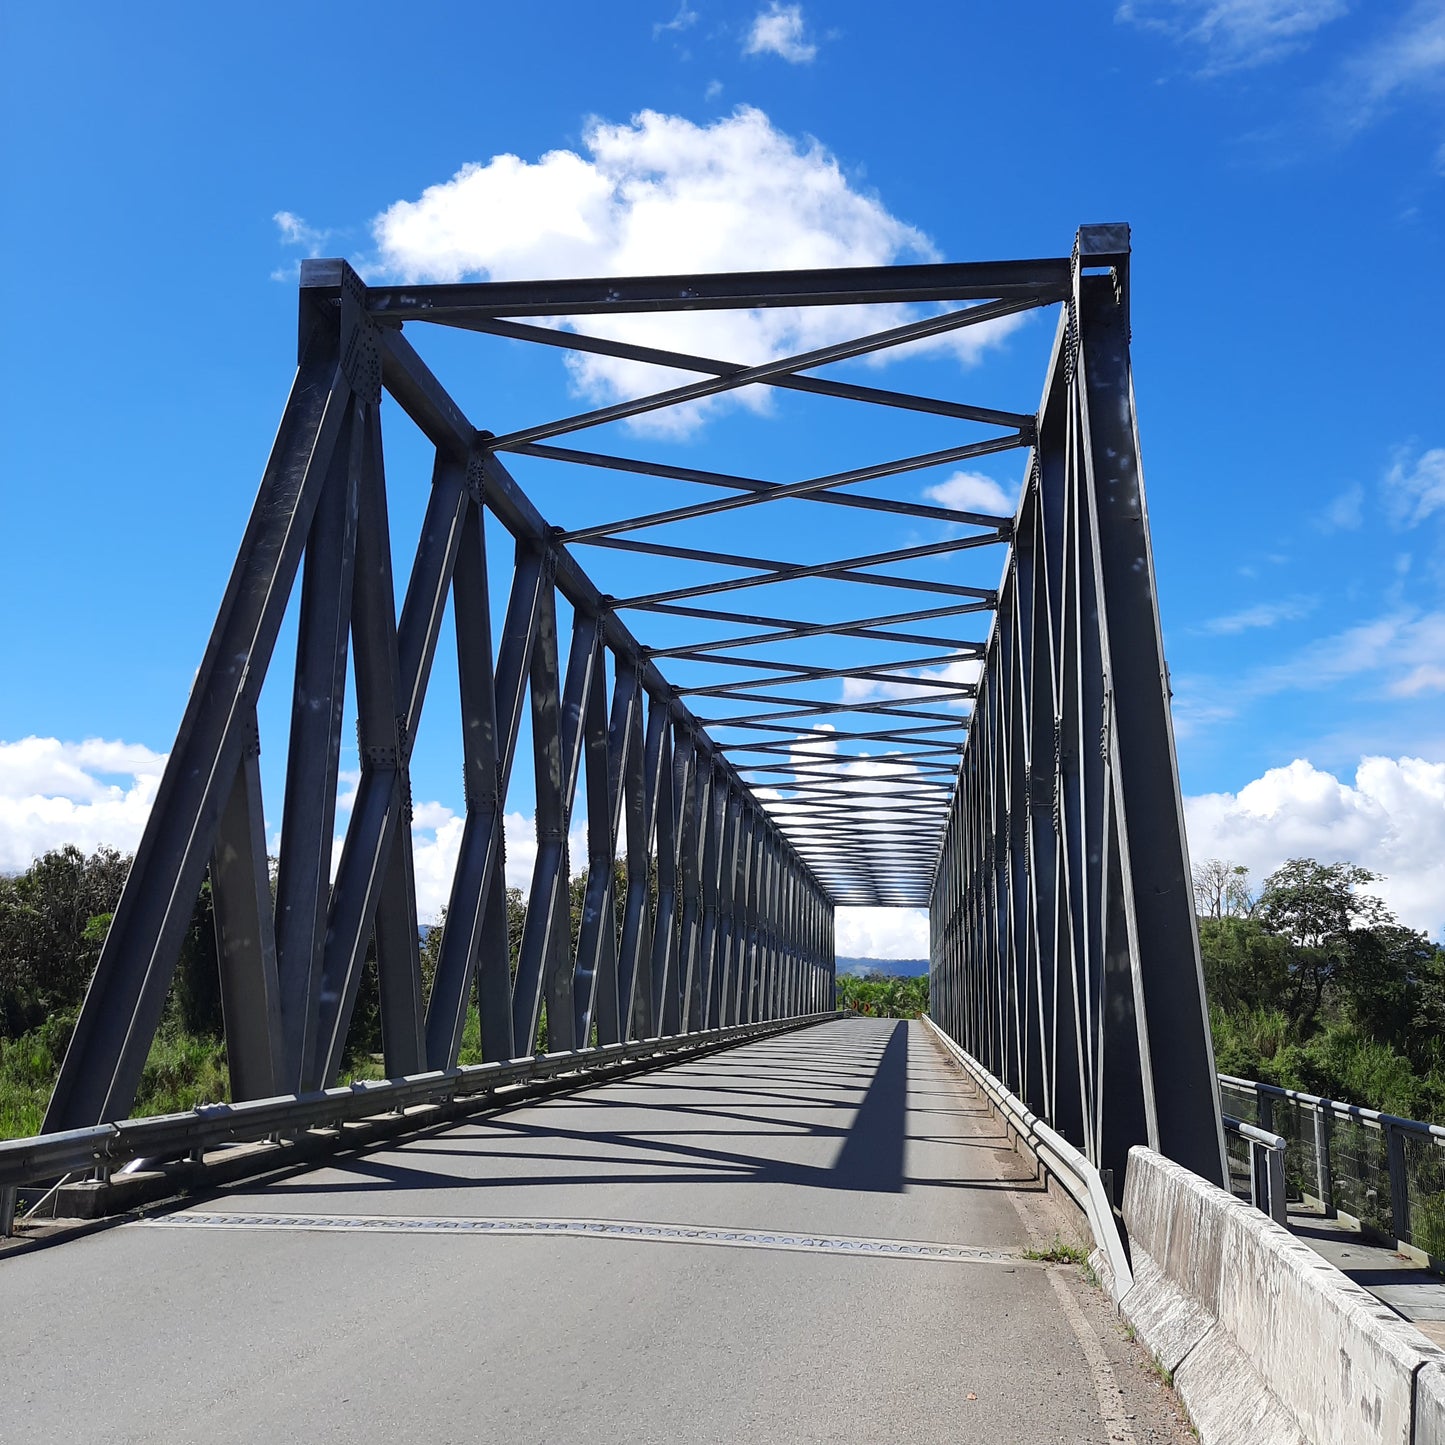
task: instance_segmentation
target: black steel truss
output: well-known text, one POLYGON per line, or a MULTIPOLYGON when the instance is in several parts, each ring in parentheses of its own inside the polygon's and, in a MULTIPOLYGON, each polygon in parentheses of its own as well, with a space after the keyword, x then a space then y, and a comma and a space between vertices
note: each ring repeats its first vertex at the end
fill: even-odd
POLYGON ((1007 570, 948 822, 931 906, 933 1014, 952 1036, 1119 1182, 1132 1144, 1146 1142, 1215 1182, 1225 1182, 1223 1143, 1200 961, 1139 452, 1130 364, 1127 257, 1100 258, 1098 229, 1083 228, 1076 244, 1071 292, 1061 316, 1007 570))
POLYGON ((832 1002, 834 905, 932 906, 935 1016, 962 1043, 1107 1165, 1124 1142, 1147 1137, 1199 1168, 1218 1138, 1150 573, 1114 574, 1148 552, 1136 467, 1122 484, 1096 475, 1103 447, 1133 446, 1127 348, 1128 232, 1084 227, 1072 257, 1037 261, 700 276, 367 287, 342 260, 304 263, 298 373, 219 616, 46 1119, 47 1131, 122 1117, 130 1107, 199 885, 211 872, 232 1090, 238 1099, 327 1085, 340 1066, 369 944, 374 942, 386 1063, 393 1075, 455 1064, 470 1000, 477 999, 485 1058, 529 1052, 544 1012, 550 1047, 567 1049, 814 1012, 832 1002), (784 481, 554 443, 751 387, 960 432, 953 441, 784 481), (477 431, 402 333, 419 322, 476 333, 480 345, 538 345, 688 374, 683 384, 506 431, 477 431), (410 828, 409 764, 447 605, 455 618, 466 818, 434 983, 424 997, 410 828), (817 374, 824 369, 1060 304, 1063 316, 1040 414, 817 374), (702 310, 886 306, 883 326, 794 355, 746 364, 587 332, 585 318, 702 310), (255 706, 299 572, 300 620, 274 907, 263 832, 255 706), (395 604, 381 422, 385 395, 436 449, 430 495, 400 613, 395 604), (923 501, 906 490, 921 472, 1027 448, 1029 484, 1017 518, 923 501), (502 822, 525 717, 530 720, 538 849, 514 971, 509 961, 502 822), (632 477, 674 500, 626 515, 614 500, 564 529, 547 525, 507 463, 571 479, 632 477), (354 682, 361 775, 334 878, 330 864, 347 675, 354 682), (510 593, 495 640, 486 555, 488 515, 515 540, 510 593), (842 556, 772 522, 799 507, 860 528, 842 556), (585 813, 588 871, 579 932, 570 936, 568 827, 585 813), (946 534, 889 546, 861 528, 901 522, 946 534), (746 550, 721 550, 702 532, 729 522, 748 521, 746 550), (962 570, 978 554, 1007 564, 1002 588, 962 570), (1101 716, 1111 743, 1095 764, 1078 761, 1101 716), (623 619, 631 614, 666 636, 645 648, 623 619), (583 547, 615 584, 605 593, 577 560, 583 547), (840 600, 895 593, 883 611, 840 600))

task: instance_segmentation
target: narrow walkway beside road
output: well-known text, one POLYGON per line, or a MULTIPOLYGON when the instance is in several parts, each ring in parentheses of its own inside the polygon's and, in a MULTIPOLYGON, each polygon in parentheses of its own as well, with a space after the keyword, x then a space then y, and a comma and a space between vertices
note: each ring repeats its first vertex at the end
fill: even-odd
POLYGON ((1289 1229, 1336 1267, 1416 1327, 1437 1345, 1445 1346, 1445 1278, 1420 1267, 1396 1250, 1373 1242, 1355 1228, 1317 1212, 1290 1209, 1289 1229))
POLYGON ((502 1112, 0 1262, 0 1307, 7 1343, 0 1365, 5 1434, 28 1439, 409 1441, 843 1441, 1182 1442, 1190 1438, 1168 1393, 1079 1268, 1028 1259, 1030 1246, 1057 1233, 1052 1208, 981 1099, 917 1024, 853 1018, 762 1041, 655 1072, 502 1112))

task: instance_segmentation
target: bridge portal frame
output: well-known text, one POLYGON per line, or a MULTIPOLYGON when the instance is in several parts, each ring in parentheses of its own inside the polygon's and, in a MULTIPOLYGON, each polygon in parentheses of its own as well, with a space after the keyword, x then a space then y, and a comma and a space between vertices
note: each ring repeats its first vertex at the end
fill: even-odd
POLYGON ((45 1120, 47 1132, 121 1118, 129 1111, 203 876, 213 883, 232 1096, 255 1098, 325 1086, 339 1070, 369 939, 375 939, 386 1067, 393 1076, 454 1065, 474 988, 486 1059, 528 1050, 545 1007, 551 1047, 586 1046, 817 1012, 832 997, 834 904, 930 904, 934 1014, 952 1037, 1118 1179, 1129 1143, 1148 1142, 1214 1180, 1224 1167, 1138 453, 1128 349, 1128 227, 1082 227, 1071 258, 726 275, 367 287, 343 260, 303 265, 297 375, 206 654, 45 1120), (996 430, 961 445, 787 484, 556 446, 568 434, 757 384, 944 417, 996 430), (401 332, 415 321, 691 372, 703 380, 499 435, 475 429, 401 332), (894 391, 815 373, 820 367, 1060 302, 1064 312, 1037 415, 894 391), (409 758, 448 601, 456 619, 466 798, 464 832, 433 989, 423 998, 410 831, 409 758), (926 304, 947 308, 881 332, 753 366, 684 354, 528 321, 671 310, 926 304), (634 532, 790 498, 951 523, 948 540, 803 564, 636 540, 634 532), (721 488, 725 497, 564 531, 549 526, 502 462, 505 453, 721 488), (856 484, 1012 449, 1029 449, 1028 482, 1014 519, 858 492, 856 484), (262 822, 256 703, 299 573, 300 621, 275 906, 262 822), (380 421, 387 394, 436 448, 431 491, 401 614, 396 612, 380 421), (509 975, 502 816, 525 713, 530 712, 539 844, 515 976, 509 975), (904 591, 916 606, 838 621, 718 606, 741 589, 811 578, 904 591), (602 595, 570 550, 583 544, 725 567, 745 575, 620 598, 602 595), (733 654, 823 635, 935 649, 886 662, 831 668, 733 654), (354 674, 362 773, 334 884, 329 871, 347 669, 354 674), (620 619, 625 610, 750 626, 748 635, 646 649, 620 619), (1011 544, 1000 589, 887 570, 997 543, 1011 544), (880 800, 838 781, 854 754, 814 762, 808 744, 883 744, 900 769, 880 800), (579 790, 587 802, 589 875, 576 950, 568 937, 568 826, 579 790), (493 648, 484 513, 510 531, 516 550, 508 604, 493 648), (753 669, 714 685, 673 687, 656 666, 665 658, 753 669), (841 710, 824 683, 881 683, 883 696, 845 708, 863 721, 844 733, 821 721, 841 710), (794 800, 765 807, 753 788, 788 775, 794 800), (958 661, 983 664, 978 683, 929 675, 958 661), (998 611, 987 642, 960 634, 969 616, 998 611), (564 672, 558 634, 559 595, 574 619, 564 672), (627 861, 620 939, 614 932, 619 846, 627 861), (686 698, 724 706, 724 716, 694 714, 686 698))

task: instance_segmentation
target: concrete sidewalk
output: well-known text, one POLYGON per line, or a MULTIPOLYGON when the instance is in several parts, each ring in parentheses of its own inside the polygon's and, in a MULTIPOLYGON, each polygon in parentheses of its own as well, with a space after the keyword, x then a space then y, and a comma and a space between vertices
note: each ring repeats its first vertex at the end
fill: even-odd
POLYGON ((918 1025, 855 1018, 755 1043, 646 1075, 524 1106, 0 1263, 0 1434, 7 1438, 205 1441, 851 1441, 1182 1442, 1190 1438, 1167 1391, 1078 1268, 1030 1261, 1025 1251, 1054 1237, 1060 1222, 983 1102, 918 1025))
POLYGON ((1290 1210, 1289 1229, 1349 1277, 1414 1325, 1437 1345, 1445 1346, 1445 1280, 1389 1247, 1375 1244, 1350 1225, 1315 1212, 1290 1210))

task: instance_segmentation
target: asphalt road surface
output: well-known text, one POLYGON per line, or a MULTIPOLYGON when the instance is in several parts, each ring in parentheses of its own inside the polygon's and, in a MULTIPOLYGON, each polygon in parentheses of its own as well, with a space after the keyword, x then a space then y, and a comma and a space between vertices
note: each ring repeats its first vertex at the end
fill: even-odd
POLYGON ((980 1099, 919 1025, 852 1018, 493 1115, 0 1262, 0 1441, 413 1442, 944 1442, 1182 1442, 1189 1438, 1170 1395, 1077 1266, 1031 1262, 1023 1251, 1051 1242, 1061 1223, 980 1099))

